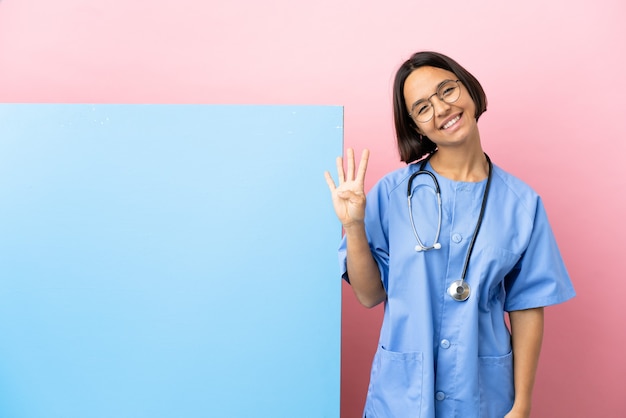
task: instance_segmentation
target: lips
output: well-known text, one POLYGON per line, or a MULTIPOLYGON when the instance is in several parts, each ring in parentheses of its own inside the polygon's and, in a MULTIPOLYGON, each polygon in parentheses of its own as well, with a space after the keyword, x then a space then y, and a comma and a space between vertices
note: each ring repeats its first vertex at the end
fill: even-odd
POLYGON ((451 119, 447 121, 442 125, 440 129, 447 129, 449 128, 459 121, 461 117, 461 114, 458 114, 451 119))

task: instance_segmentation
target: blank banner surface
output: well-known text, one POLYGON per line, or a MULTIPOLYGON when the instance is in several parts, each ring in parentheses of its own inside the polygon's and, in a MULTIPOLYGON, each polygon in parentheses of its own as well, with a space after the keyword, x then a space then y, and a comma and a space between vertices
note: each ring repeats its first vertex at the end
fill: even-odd
POLYGON ((339 417, 340 297, 336 250, 340 233, 322 171, 334 169, 334 159, 342 153, 343 113, 340 107, 320 106, 106 105, 0 104, 0 417, 9 418, 339 417))

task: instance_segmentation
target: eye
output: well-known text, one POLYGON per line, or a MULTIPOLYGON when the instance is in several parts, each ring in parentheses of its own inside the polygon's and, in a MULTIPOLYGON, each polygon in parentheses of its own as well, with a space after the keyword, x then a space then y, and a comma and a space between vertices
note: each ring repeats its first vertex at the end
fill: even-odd
POLYGON ((447 85, 442 89, 441 96, 444 97, 449 97, 454 95, 456 90, 458 87, 455 85, 447 85))
POLYGON ((451 81, 450 81, 441 86, 440 93, 440 97, 443 99, 454 97, 457 94, 458 86, 455 82, 451 81))
POLYGON ((422 115, 428 112, 430 105, 428 102, 419 102, 414 106, 412 114, 422 115))

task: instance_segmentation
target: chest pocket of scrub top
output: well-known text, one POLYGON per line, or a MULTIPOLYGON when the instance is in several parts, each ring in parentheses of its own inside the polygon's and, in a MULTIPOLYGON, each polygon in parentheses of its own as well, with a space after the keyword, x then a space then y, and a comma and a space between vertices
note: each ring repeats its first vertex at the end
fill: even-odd
POLYGON ((376 353, 372 367, 369 392, 365 409, 365 416, 371 418, 420 416, 423 379, 423 356, 421 352, 409 352, 405 353, 388 351, 380 345, 376 353))

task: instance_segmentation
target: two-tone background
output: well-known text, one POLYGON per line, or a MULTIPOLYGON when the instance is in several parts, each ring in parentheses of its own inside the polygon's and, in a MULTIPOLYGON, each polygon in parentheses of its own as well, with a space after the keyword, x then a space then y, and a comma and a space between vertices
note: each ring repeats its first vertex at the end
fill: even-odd
MULTIPOLYGON (((626 360, 621 353, 626 342, 622 240, 626 235, 624 161, 626 132, 624 117, 626 59, 623 52, 625 5, 619 0, 528 1, 513 3, 496 1, 470 2, 320 0, 312 2, 279 0, 255 1, 138 0, 109 2, 74 0, 1 0, 0 5, 0 102, 40 103, 211 104, 325 104, 345 106, 345 146, 372 149, 368 187, 384 173, 400 165, 393 140, 390 91, 394 70, 411 52, 430 48, 453 56, 482 82, 490 103, 479 124, 485 148, 495 163, 524 179, 541 194, 579 296, 567 304, 547 310, 545 340, 535 391, 533 417, 620 417, 626 414, 626 399, 621 392, 626 382, 626 360)), ((370 366, 382 314, 380 307, 369 312, 359 306, 344 284, 342 332, 341 405, 342 417, 358 417, 365 397, 370 366)))

